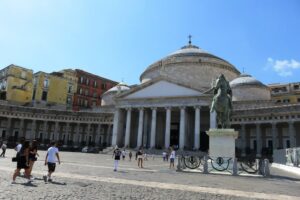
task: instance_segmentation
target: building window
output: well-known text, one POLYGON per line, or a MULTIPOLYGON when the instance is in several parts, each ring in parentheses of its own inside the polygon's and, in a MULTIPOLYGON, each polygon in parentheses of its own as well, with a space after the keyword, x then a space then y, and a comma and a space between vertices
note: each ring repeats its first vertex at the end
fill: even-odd
POLYGON ((83 83, 84 79, 83 77, 80 77, 80 83, 83 83))
POLYGON ((36 99, 35 98, 36 92, 36 90, 33 90, 32 100, 36 99))
POLYGON ((85 90, 85 95, 88 96, 89 95, 89 91, 87 90, 85 90))
POLYGON ((300 98, 297 98, 297 102, 300 102, 300 98))
POLYGON ((97 81, 94 81, 94 86, 96 89, 97 85, 97 81))
POLYGON ((86 85, 89 85, 89 79, 87 77, 86 81, 86 85))
POLYGON ((69 85, 68 88, 68 93, 72 93, 72 85, 69 85))
POLYGON ((21 73, 21 78, 26 79, 26 73, 27 72, 23 71, 21 73))
POLYGON ((93 101, 92 104, 93 107, 97 106, 96 105, 96 101, 93 101))
POLYGON ((67 97, 67 101, 66 102, 67 104, 71 104, 71 97, 67 97))
POLYGON ((97 93, 95 91, 93 94, 94 99, 95 98, 97 98, 97 93))
POLYGON ((299 85, 294 85, 294 89, 297 90, 299 90, 299 85))
POLYGON ((81 87, 79 90, 79 94, 82 95, 83 91, 81 87))
POLYGON ((44 88, 48 88, 49 84, 49 80, 47 79, 45 79, 44 82, 44 88))
POLYGON ((291 101, 288 99, 283 99, 283 103, 289 103, 291 101))
POLYGON ((104 89, 105 90, 107 86, 106 83, 102 83, 101 85, 101 89, 104 89))
POLYGON ((47 91, 43 91, 42 95, 42 99, 43 101, 47 101, 47 91))
POLYGON ((87 107, 88 107, 88 100, 84 100, 84 106, 87 107))

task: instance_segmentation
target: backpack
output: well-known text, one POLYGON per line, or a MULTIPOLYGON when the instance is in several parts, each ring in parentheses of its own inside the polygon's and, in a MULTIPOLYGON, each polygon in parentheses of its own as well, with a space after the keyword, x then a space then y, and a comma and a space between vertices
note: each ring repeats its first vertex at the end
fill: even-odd
POLYGON ((116 150, 115 153, 115 157, 120 157, 121 155, 121 151, 120 150, 116 150))

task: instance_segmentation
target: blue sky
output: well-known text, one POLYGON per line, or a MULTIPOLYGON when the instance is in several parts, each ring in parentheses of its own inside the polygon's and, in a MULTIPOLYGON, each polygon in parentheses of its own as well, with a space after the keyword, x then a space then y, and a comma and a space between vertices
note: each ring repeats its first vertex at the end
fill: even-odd
POLYGON ((200 1, 184 0, 180 1, 170 0, 109 0, 105 1, 97 0, 0 0, 0 69, 13 63, 37 71, 53 72, 66 68, 79 68, 113 80, 119 81, 123 80, 129 84, 137 84, 141 73, 152 63, 184 46, 188 42, 187 35, 192 34, 192 43, 207 51, 230 62, 242 72, 243 70, 266 84, 275 83, 300 82, 300 1, 296 0, 253 0, 249 1, 231 0, 214 0, 200 1))

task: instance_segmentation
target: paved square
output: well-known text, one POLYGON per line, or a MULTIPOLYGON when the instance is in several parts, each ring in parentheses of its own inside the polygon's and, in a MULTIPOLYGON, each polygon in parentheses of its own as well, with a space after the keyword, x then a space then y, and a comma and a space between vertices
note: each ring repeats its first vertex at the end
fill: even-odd
POLYGON ((137 167, 137 163, 134 159, 130 162, 127 157, 125 161, 120 161, 119 172, 113 172, 113 160, 111 155, 79 153, 64 152, 60 152, 62 164, 57 166, 56 172, 53 175, 53 183, 44 183, 42 176, 46 174, 47 168, 44 164, 45 151, 39 151, 40 157, 35 164, 33 171, 33 176, 36 177, 32 184, 26 184, 25 178, 17 177, 16 184, 11 184, 12 176, 16 163, 11 163, 11 157, 15 154, 14 150, 8 149, 6 158, 0 158, 0 199, 138 199, 232 199, 300 199, 300 177, 274 169, 271 169, 272 176, 270 178, 254 177, 234 177, 226 175, 220 175, 176 172, 175 170, 169 170, 167 162, 163 162, 161 158, 157 156, 154 160, 150 157, 145 163, 145 168, 141 169, 137 167))

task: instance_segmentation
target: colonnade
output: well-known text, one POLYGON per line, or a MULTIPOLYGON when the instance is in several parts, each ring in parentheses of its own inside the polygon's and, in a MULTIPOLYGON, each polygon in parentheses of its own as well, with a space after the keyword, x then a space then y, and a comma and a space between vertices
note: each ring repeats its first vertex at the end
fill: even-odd
MULTIPOLYGON (((244 123, 237 125, 240 126, 239 131, 240 137, 239 137, 242 156, 246 155, 246 148, 251 146, 255 149, 256 153, 256 157, 261 157, 262 149, 265 148, 273 149, 273 150, 281 148, 291 148, 297 146, 297 141, 296 130, 300 131, 295 127, 296 121, 278 122, 273 121, 269 122, 244 123), (267 135, 266 128, 270 128, 270 135, 267 135), (255 136, 251 135, 250 131, 254 129, 255 136), (288 131, 283 132, 284 127, 288 131), (246 126, 250 126, 247 129, 246 126), (269 140, 270 144, 267 144, 269 140), (255 144, 250 144, 252 142, 255 144), (279 133, 280 130, 280 135, 279 133)), ((236 127, 235 125, 232 126, 236 127)))
POLYGON ((5 118, 0 118, 0 139, 5 140, 18 141, 22 136, 29 140, 37 139, 43 144, 46 140, 50 141, 52 140, 61 141, 65 145, 73 145, 75 146, 88 145, 92 144, 97 146, 104 145, 111 145, 111 138, 112 124, 100 123, 73 122, 55 121, 51 121, 34 119, 14 118, 9 117, 5 118))
MULTIPOLYGON (((151 117, 149 145, 150 148, 155 148, 157 139, 156 140, 157 135, 158 109, 163 112, 165 117, 164 126, 164 148, 170 147, 170 138, 172 115, 172 111, 179 111, 180 115, 179 120, 179 149, 184 149, 186 142, 187 128, 186 130, 187 120, 187 113, 186 111, 187 107, 182 106, 176 107, 166 106, 168 107, 144 107, 134 108, 130 107, 126 108, 117 108, 115 112, 114 118, 113 133, 112 145, 123 145, 126 147, 130 145, 130 141, 132 130, 131 123, 132 125, 132 114, 133 110, 137 111, 138 115, 138 124, 136 137, 136 148, 140 147, 144 145, 146 141, 143 141, 143 135, 146 135, 144 127, 145 125, 145 110, 151 110, 151 117), (126 122, 125 123, 125 136, 123 139, 123 128, 122 121, 126 122), (121 117, 123 116, 127 119, 125 120, 121 117), (127 112, 123 115, 122 112, 127 112), (121 143, 117 142, 121 140, 121 143)), ((201 106, 190 106, 189 108, 193 108, 194 126, 193 128, 194 132, 193 146, 190 148, 199 149, 200 147, 201 114, 201 106)), ((206 128, 216 128, 216 116, 215 112, 210 114, 209 120, 210 118, 209 127, 206 128)), ((207 114, 209 112, 207 108, 206 110, 207 114)))

